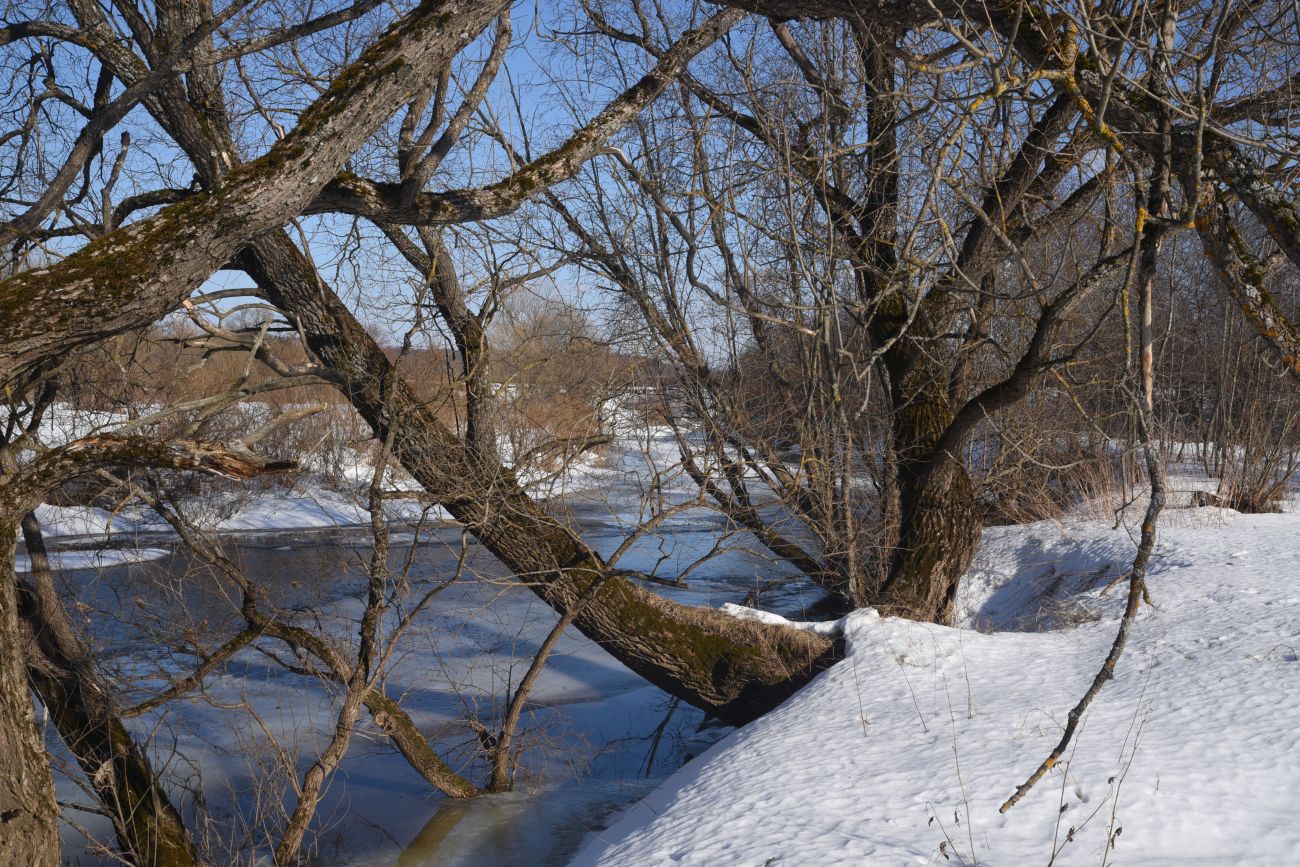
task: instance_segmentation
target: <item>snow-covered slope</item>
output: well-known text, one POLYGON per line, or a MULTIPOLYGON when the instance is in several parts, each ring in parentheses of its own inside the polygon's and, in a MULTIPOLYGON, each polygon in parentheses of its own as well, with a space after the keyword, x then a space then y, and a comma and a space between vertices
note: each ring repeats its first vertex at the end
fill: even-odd
POLYGON ((1047 755, 1059 737, 1066 713, 1090 682, 1112 640, 1126 587, 1101 590, 1126 570, 1134 548, 1130 534, 1095 523, 1031 525, 990 530, 958 604, 963 630, 856 613, 846 620, 848 656, 776 711, 718 743, 588 843, 575 865, 758 865, 1048 864, 1116 864, 1287 865, 1300 860, 1300 515, 1245 516, 1201 508, 1171 512, 1149 583, 1155 608, 1144 608, 1116 674, 1091 709, 1070 752, 1019 805, 1002 815, 997 808, 1047 755))

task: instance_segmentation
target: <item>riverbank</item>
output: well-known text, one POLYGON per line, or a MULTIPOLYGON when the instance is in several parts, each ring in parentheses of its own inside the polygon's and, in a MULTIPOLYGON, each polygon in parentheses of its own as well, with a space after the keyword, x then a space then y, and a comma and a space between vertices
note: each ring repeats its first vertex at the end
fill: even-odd
POLYGON ((1064 758, 1019 805, 1004 814, 998 808, 1057 744, 1066 715, 1100 667, 1115 633, 1134 545, 1130 531, 1084 520, 988 529, 977 561, 961 587, 958 629, 856 613, 842 623, 849 655, 773 713, 716 744, 589 842, 573 865, 1047 864, 1294 864, 1300 845, 1294 806, 1300 794, 1300 660, 1300 594, 1295 567, 1300 561, 1300 514, 1242 515, 1223 509, 1191 509, 1173 513, 1163 529, 1149 582, 1153 606, 1143 606, 1114 679, 1105 686, 1064 758))

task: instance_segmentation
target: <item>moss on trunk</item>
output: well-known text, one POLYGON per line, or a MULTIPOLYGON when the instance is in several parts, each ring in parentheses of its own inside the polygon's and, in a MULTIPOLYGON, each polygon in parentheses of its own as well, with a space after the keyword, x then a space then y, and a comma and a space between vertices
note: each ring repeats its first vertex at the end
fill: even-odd
POLYGON ((313 353, 343 376, 343 391, 380 439, 392 436, 394 458, 441 504, 521 580, 559 612, 567 611, 595 580, 604 583, 574 621, 578 629, 634 671, 666 691, 731 723, 742 724, 770 710, 837 657, 837 649, 829 639, 794 630, 742 621, 719 612, 675 604, 620 577, 611 575, 602 560, 573 532, 529 499, 513 475, 496 460, 467 448, 409 389, 380 347, 336 296, 321 286, 312 267, 286 236, 281 233, 260 238, 240 262, 276 304, 298 320, 313 353))
POLYGON ((885 355, 892 403, 892 447, 897 476, 899 539, 891 555, 887 576, 872 601, 883 613, 949 624, 958 584, 973 559, 979 541, 981 525, 973 484, 959 454, 940 451, 937 447, 954 418, 949 389, 950 372, 923 343, 923 326, 910 320, 903 297, 896 292, 881 304, 875 326, 883 335, 904 334, 885 355))

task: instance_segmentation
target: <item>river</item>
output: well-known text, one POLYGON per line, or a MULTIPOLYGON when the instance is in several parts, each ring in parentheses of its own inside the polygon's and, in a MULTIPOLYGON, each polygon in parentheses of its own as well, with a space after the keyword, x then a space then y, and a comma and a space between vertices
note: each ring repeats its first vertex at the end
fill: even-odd
MULTIPOLYGON (((309 846, 321 864, 393 864, 409 867, 564 864, 584 841, 721 733, 699 730, 702 715, 645 683, 573 629, 561 642, 534 691, 520 737, 524 750, 514 792, 462 802, 438 796, 368 724, 355 738, 321 805, 309 846)), ((389 568, 408 572, 412 599, 454 574, 464 553, 462 576, 436 595, 394 655, 385 684, 450 763, 477 781, 485 777, 463 719, 471 712, 490 722, 556 616, 487 554, 452 525, 432 525, 419 532, 395 527, 389 568)), ((266 773, 293 762, 301 774, 332 723, 333 691, 319 679, 285 670, 300 661, 281 647, 278 661, 252 650, 241 653, 195 697, 142 718, 154 760, 203 796, 177 795, 203 846, 264 854, 272 845, 264 819, 285 803, 286 774, 266 773)), ((120 677, 164 682, 193 665, 193 658, 165 650, 179 636, 202 636, 210 648, 239 629, 239 596, 216 575, 166 538, 132 540, 167 549, 167 556, 150 562, 62 574, 79 614, 100 645, 102 664, 120 677)), ((264 590, 269 603, 341 637, 352 633, 361 605, 370 538, 358 528, 323 532, 269 532, 226 537, 226 551, 264 590)), ((618 565, 672 578, 686 571, 686 587, 653 587, 683 603, 716 605, 739 600, 782 570, 754 552, 752 538, 728 535, 719 515, 695 508, 670 519, 632 548, 618 565)), ((563 509, 588 542, 607 555, 621 544, 635 516, 617 508, 607 492, 564 502, 563 509)), ((803 582, 789 582, 763 600, 766 607, 796 616, 821 595, 803 582)), ((64 836, 68 855, 83 864, 101 863, 85 848, 81 833, 68 827, 64 836)), ((98 835, 110 833, 103 818, 75 812, 76 821, 98 835)), ((59 781, 60 798, 85 803, 87 799, 65 775, 59 781)), ((62 752, 51 732, 51 751, 62 752)))

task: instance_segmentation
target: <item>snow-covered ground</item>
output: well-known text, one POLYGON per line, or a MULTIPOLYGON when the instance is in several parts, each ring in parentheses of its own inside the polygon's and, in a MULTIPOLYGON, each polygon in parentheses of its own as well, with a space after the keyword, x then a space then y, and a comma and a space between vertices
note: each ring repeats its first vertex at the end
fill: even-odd
MULTIPOLYGON (((333 462, 329 473, 317 454, 308 453, 298 456, 303 471, 265 489, 226 485, 224 490, 208 491, 187 501, 187 515, 206 530, 224 533, 342 528, 368 525, 367 490, 374 473, 373 455, 368 448, 346 448, 333 462)), ((168 525, 152 511, 135 502, 114 512, 90 506, 40 506, 36 512, 46 538, 127 536, 140 533, 171 534, 168 525)), ((570 494, 609 483, 619 473, 607 466, 603 455, 591 452, 572 457, 558 473, 530 467, 520 472, 520 480, 533 496, 544 498, 570 494)), ((36 435, 47 448, 83 437, 114 432, 134 423, 123 413, 75 409, 60 402, 47 409, 36 435)), ((392 521, 418 520, 423 507, 414 498, 389 501, 384 508, 392 521)), ((417 493, 421 488, 394 463, 387 467, 384 488, 417 493)), ((644 474, 634 437, 615 447, 616 461, 636 463, 632 471, 644 474)), ((265 421, 266 406, 251 403, 231 411, 245 415, 250 430, 265 421)), ((451 517, 440 507, 431 508, 425 520, 447 520, 451 517)), ((503 436, 500 449, 509 459, 510 443, 503 436)), ((65 568, 87 568, 95 564, 71 564, 65 568)), ((155 409, 147 407, 140 412, 146 416, 155 409)))
MULTIPOLYGON (((205 529, 216 532, 303 530, 367 525, 369 521, 364 492, 338 491, 308 480, 294 489, 273 489, 250 497, 213 495, 191 502, 187 514, 205 529)), ((50 537, 82 536, 101 537, 139 533, 167 533, 170 529, 166 522, 146 508, 134 504, 116 512, 89 506, 61 506, 43 505, 36 509, 44 534, 50 537)), ((417 516, 420 510, 415 502, 395 501, 386 509, 394 519, 417 516)), ((436 510, 430 516, 443 517, 445 512, 436 510)))
MULTIPOLYGON (((49 552, 49 558, 52 568, 59 571, 82 570, 93 570, 163 558, 170 553, 166 549, 156 548, 129 548, 121 549, 53 550, 49 552)), ((16 558, 16 571, 22 573, 30 571, 30 560, 26 554, 19 554, 16 558)))
MULTIPOLYGON (((1118 580, 1131 563, 1135 532, 1086 519, 989 529, 957 602, 959 629, 857 614, 831 627, 844 630, 849 656, 776 711, 730 736, 675 774, 588 843, 575 865, 1048 864, 1300 864, 1300 825, 1292 820, 1300 790, 1300 515, 1243 516, 1220 509, 1169 509, 1149 584, 1155 607, 1143 609, 1115 679, 1103 689, 1066 758, 1006 815, 997 809, 1057 742, 1066 713, 1089 683, 1111 643, 1126 588, 1118 580)), ((535 693, 552 751, 585 765, 633 763, 632 769, 562 775, 538 758, 532 787, 561 786, 540 798, 508 796, 440 810, 392 750, 361 738, 322 814, 341 842, 317 841, 321 856, 356 863, 359 851, 394 855, 384 838, 418 848, 428 834, 436 845, 409 863, 511 863, 554 843, 557 826, 576 838, 582 826, 645 792, 635 766, 664 714, 664 698, 575 634, 566 639, 535 693)), ((526 659, 554 618, 524 591, 504 596, 490 581, 438 613, 426 645, 396 666, 389 683, 421 726, 454 742, 466 704, 496 700, 500 674, 526 659)), ((249 784, 240 732, 218 708, 249 701, 283 735, 327 728, 334 697, 318 685, 289 684, 249 652, 210 685, 213 709, 196 700, 167 711, 180 748, 214 790, 239 793, 249 784)), ((526 478, 540 495, 568 494, 593 545, 609 553, 641 517, 640 496, 661 471, 657 491, 683 503, 694 491, 672 472, 677 444, 666 430, 628 434, 598 461, 587 457, 556 478, 526 478)), ((360 453, 334 488, 308 473, 282 488, 205 493, 192 516, 212 530, 238 534, 366 525, 364 487, 373 471, 360 453)), ((43 507, 38 511, 59 569, 84 570, 167 556, 164 547, 66 551, 65 544, 169 529, 147 510, 43 507)), ((619 564, 676 575, 711 551, 719 528, 696 509, 672 517, 619 564)), ((670 591, 675 598, 701 605, 741 597, 738 577, 772 578, 771 563, 733 551, 690 573, 691 589, 670 591)), ((312 572, 311 543, 297 544, 266 572, 312 572)), ((331 594, 322 607, 342 633, 356 616, 354 600, 331 594)), ((1187 468, 1171 485, 1186 498, 1215 484, 1187 468)), ((78 435, 114 424, 115 418, 59 419, 78 435)), ((687 739, 697 717, 683 708, 672 718, 674 737, 687 739)), ((394 520, 418 513, 416 502, 392 502, 394 520)), ((226 809, 238 812, 242 794, 231 794, 226 809)))
MULTIPOLYGON (((370 518, 366 503, 369 468, 361 468, 355 473, 356 481, 333 486, 308 473, 298 477, 289 485, 252 493, 230 492, 206 494, 188 501, 187 516, 210 532, 281 531, 369 526, 370 518)), ((159 516, 140 504, 131 504, 116 512, 91 506, 55 506, 46 504, 36 510, 46 537, 104 537, 148 533, 170 533, 170 528, 159 516)), ((546 480, 545 496, 571 493, 600 484, 608 474, 592 461, 576 462, 563 476, 546 480)), ((392 521, 417 520, 423 510, 418 499, 387 501, 384 510, 392 521)), ((436 506, 429 509, 426 520, 451 520, 446 510, 436 506)), ((420 490, 409 478, 387 487, 420 490)))
POLYGON ((1064 758, 1019 805, 1002 815, 998 808, 1056 745, 1066 716, 1106 656, 1123 603, 1125 584, 1104 589, 1127 569, 1135 546, 1130 532, 1087 520, 990 529, 959 598, 960 629, 856 613, 843 622, 848 656, 773 713, 725 738, 588 842, 574 865, 762 865, 1049 864, 1280 865, 1300 863, 1300 612, 1300 514, 1247 516, 1209 508, 1169 510, 1149 583, 1154 607, 1143 607, 1115 678, 1101 691, 1064 758))

